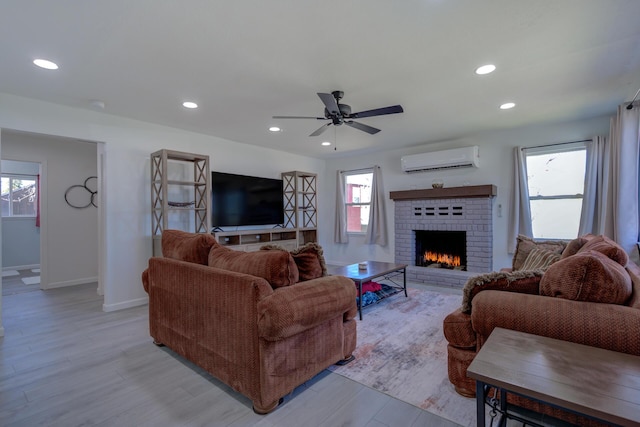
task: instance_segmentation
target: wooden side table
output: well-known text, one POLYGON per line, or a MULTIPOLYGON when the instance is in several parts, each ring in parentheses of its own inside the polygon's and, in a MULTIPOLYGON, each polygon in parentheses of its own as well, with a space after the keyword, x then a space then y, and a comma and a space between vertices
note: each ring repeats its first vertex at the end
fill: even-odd
POLYGON ((485 426, 485 400, 488 386, 493 386, 500 390, 500 410, 507 412, 506 393, 514 393, 594 419, 622 426, 640 426, 640 357, 593 347, 501 328, 495 328, 468 368, 467 375, 476 380, 477 426, 485 426))

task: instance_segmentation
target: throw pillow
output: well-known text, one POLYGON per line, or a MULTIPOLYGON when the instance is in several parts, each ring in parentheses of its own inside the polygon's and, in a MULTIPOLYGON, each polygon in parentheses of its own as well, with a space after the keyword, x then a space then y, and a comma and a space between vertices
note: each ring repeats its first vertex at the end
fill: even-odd
POLYGON ((564 241, 536 241, 533 239, 523 235, 519 235, 517 239, 517 244, 512 263, 512 267, 513 271, 521 270, 522 265, 533 248, 544 249, 556 253, 561 254, 567 243, 564 241))
POLYGON ((539 283, 544 272, 540 270, 536 270, 528 271, 524 270, 514 272, 493 272, 472 277, 466 283, 463 288, 463 298, 461 311, 465 313, 471 312, 472 300, 479 292, 486 290, 497 290, 514 292, 532 294, 539 294, 539 283))
POLYGON ((575 239, 570 241, 562 252, 561 259, 571 256, 576 254, 580 249, 589 239, 594 236, 589 235, 581 236, 575 239))
POLYGON ((325 260, 323 254, 323 250, 321 246, 314 242, 309 242, 290 252, 298 268, 301 281, 311 280, 328 275, 325 260))
MULTIPOLYGON (((300 282, 322 277, 328 275, 322 247, 318 244, 314 242, 309 242, 290 252, 298 269, 300 282)), ((260 250, 275 250, 286 251, 285 247, 275 244, 269 244, 261 247, 260 250)))
POLYGON ((561 256, 560 254, 543 249, 533 248, 529 254, 522 265, 520 270, 545 270, 556 261, 560 260, 561 256))
POLYGON ((162 253, 164 257, 205 265, 207 265, 209 252, 211 248, 219 245, 212 235, 205 233, 192 233, 179 230, 167 229, 162 232, 161 241, 162 253))
POLYGON ((584 251, 559 261, 550 266, 543 276, 540 282, 540 295, 563 298, 572 300, 616 304, 624 304, 632 294, 631 278, 622 265, 597 251, 584 251))
POLYGON ((601 253, 620 264, 621 266, 625 267, 629 261, 629 257, 622 247, 617 244, 616 242, 605 236, 599 235, 589 240, 579 249, 577 253, 589 251, 596 251, 601 253))
POLYGON ((208 258, 208 265, 214 267, 251 275, 263 278, 268 281, 273 288, 288 286, 294 284, 298 281, 298 270, 292 257, 288 252, 276 250, 272 251, 261 251, 247 252, 237 251, 220 246, 211 248, 208 258))

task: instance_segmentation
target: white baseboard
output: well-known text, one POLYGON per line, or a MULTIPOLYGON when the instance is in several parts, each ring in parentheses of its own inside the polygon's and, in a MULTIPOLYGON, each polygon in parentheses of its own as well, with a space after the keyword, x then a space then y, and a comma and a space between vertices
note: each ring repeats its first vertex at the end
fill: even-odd
POLYGON ((40 264, 31 264, 33 265, 14 266, 4 267, 3 266, 2 271, 13 270, 18 270, 33 269, 40 268, 40 264))
POLYGON ((148 304, 149 300, 147 296, 143 298, 133 300, 125 301, 119 303, 113 304, 103 304, 102 308, 104 312, 111 312, 139 306, 148 304))
POLYGON ((67 281, 50 283, 42 287, 44 289, 51 289, 78 285, 92 283, 96 283, 97 287, 98 278, 96 275, 95 277, 91 277, 78 279, 67 281))

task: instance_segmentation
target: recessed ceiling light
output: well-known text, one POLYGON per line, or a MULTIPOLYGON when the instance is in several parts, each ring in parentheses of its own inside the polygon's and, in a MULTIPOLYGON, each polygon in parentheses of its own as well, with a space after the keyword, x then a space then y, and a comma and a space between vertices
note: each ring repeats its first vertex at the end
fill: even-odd
POLYGON ((501 104, 499 108, 504 110, 514 108, 516 104, 512 102, 508 102, 508 103, 501 104))
POLYGON ((36 59, 32 62, 37 66, 46 69, 51 70, 55 70, 59 68, 57 64, 51 61, 44 59, 36 59))
POLYGON ((479 75, 483 75, 488 74, 496 70, 496 66, 492 64, 489 64, 478 67, 475 71, 475 73, 479 75))
POLYGON ((325 141, 320 144, 323 146, 330 146, 331 144, 331 142, 325 141))
POLYGON ((273 126, 269 128, 269 131, 274 132, 280 132, 281 130, 282 129, 276 126, 273 126))
POLYGON ((198 108, 198 104, 194 102, 188 101, 184 101, 182 105, 186 108, 190 109, 194 109, 198 108))

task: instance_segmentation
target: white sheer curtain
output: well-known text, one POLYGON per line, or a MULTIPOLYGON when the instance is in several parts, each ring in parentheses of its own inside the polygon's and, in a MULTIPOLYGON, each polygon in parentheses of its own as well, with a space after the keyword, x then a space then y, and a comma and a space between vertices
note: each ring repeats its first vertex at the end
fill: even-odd
POLYGON ((595 136, 587 147, 587 152, 584 187, 584 193, 578 235, 589 234, 605 234, 605 220, 607 217, 607 211, 609 192, 609 176, 610 154, 607 138, 600 136, 595 136))
POLYGON ((612 119, 610 133, 611 155, 611 180, 609 188, 611 199, 611 216, 606 219, 605 231, 629 253, 635 253, 639 235, 638 231, 639 211, 638 207, 639 189, 640 126, 640 102, 636 102, 633 109, 628 110, 625 105, 619 106, 616 117, 612 119))
POLYGON ((378 244, 382 246, 387 246, 387 228, 384 193, 382 181, 382 174, 380 166, 376 165, 373 169, 371 192, 371 203, 369 215, 369 222, 365 237, 365 244, 378 244))
POLYGON ((336 177, 336 208, 335 215, 334 238, 334 243, 348 243, 349 240, 347 230, 345 203, 345 195, 344 191, 345 187, 345 183, 343 171, 338 170, 336 177))
POLYGON ((533 236, 532 230, 531 213, 529 203, 529 197, 527 181, 527 176, 526 159, 522 147, 514 147, 514 179, 512 196, 511 201, 512 204, 510 214, 508 240, 508 253, 515 253, 517 241, 517 236, 520 234, 531 237, 533 236))

